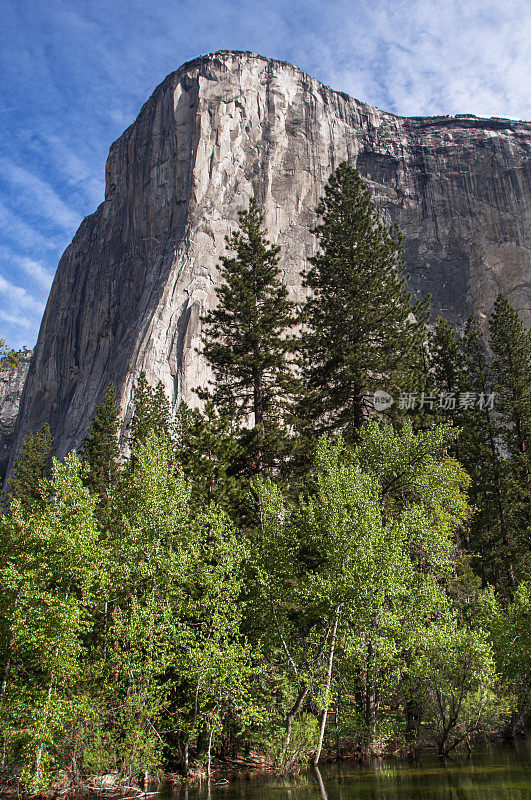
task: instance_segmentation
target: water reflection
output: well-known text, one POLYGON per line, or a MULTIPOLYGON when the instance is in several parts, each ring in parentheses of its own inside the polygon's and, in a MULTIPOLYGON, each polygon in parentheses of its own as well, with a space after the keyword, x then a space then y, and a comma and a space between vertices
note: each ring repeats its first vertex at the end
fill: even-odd
POLYGON ((379 759, 364 767, 349 761, 336 765, 325 765, 318 769, 309 769, 296 779, 265 778, 254 775, 241 776, 224 785, 215 785, 215 781, 205 782, 195 789, 171 791, 167 790, 159 794, 155 800, 531 800, 531 739, 514 747, 498 747, 478 755, 441 762, 434 757, 424 757, 417 760, 397 761, 379 759))

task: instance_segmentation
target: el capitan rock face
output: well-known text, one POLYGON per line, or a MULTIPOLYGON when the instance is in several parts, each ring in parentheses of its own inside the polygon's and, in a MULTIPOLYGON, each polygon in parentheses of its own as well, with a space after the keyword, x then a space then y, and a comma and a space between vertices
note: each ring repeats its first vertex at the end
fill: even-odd
POLYGON ((303 298, 300 273, 316 244, 309 230, 315 222, 314 210, 330 173, 344 159, 359 167, 384 218, 397 222, 406 235, 404 253, 413 291, 421 296, 431 292, 434 311, 459 324, 473 311, 486 318, 499 291, 503 291, 526 319, 530 320, 530 123, 472 117, 401 118, 381 111, 326 87, 289 64, 246 53, 222 52, 195 59, 167 77, 144 106, 134 124, 112 145, 106 167, 106 200, 83 222, 58 266, 21 402, 15 448, 28 431, 50 424, 60 456, 79 444, 107 384, 114 382, 126 414, 130 414, 132 387, 142 369, 152 384, 161 379, 174 405, 181 399, 194 403, 193 389, 206 383, 209 372, 196 350, 200 345, 201 315, 214 303, 220 253, 224 252, 224 236, 237 225, 237 214, 254 194, 263 210, 270 239, 282 246, 281 270, 295 300, 303 298))
POLYGON ((7 468, 9 457, 12 447, 20 401, 32 354, 31 349, 17 354, 17 361, 15 365, 0 360, 0 483, 7 468))

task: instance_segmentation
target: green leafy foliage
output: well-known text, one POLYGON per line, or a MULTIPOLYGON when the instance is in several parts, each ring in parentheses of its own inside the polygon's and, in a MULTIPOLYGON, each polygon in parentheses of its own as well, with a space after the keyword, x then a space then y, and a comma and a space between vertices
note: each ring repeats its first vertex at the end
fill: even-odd
POLYGON ((20 355, 25 351, 16 351, 8 347, 4 339, 0 338, 0 369, 16 367, 19 363, 20 355))
POLYGON ((88 630, 91 606, 94 602, 100 567, 94 499, 82 483, 80 461, 71 453, 63 466, 54 460, 52 481, 41 481, 41 503, 33 502, 27 507, 18 498, 12 501, 9 517, 3 521, 1 586, 2 594, 3 625, 1 715, 4 744, 23 760, 22 778, 31 788, 39 788, 46 783, 47 774, 57 763, 63 732, 76 708, 76 685, 82 674, 84 636, 88 630))
POLYGON ((241 430, 231 417, 216 409, 211 401, 207 401, 202 412, 197 409, 190 409, 183 402, 179 407, 176 423, 176 458, 190 484, 192 501, 198 507, 216 504, 223 508, 230 514, 239 514, 245 504, 245 499, 248 492, 247 482, 241 479, 242 463, 245 456, 241 441, 241 430))
POLYGON ((455 408, 439 412, 439 416, 449 415, 454 425, 460 428, 460 434, 454 445, 453 452, 470 475, 470 498, 476 512, 462 541, 472 557, 472 564, 485 581, 492 581, 503 592, 513 591, 519 580, 529 572, 529 478, 530 374, 529 339, 517 314, 501 294, 496 302, 490 324, 490 358, 477 321, 472 317, 467 321, 463 335, 459 337, 443 320, 439 320, 431 341, 432 378, 438 393, 452 393, 455 408))
POLYGON ((414 647, 441 618, 453 624, 450 601, 440 585, 454 570, 453 536, 470 513, 464 493, 468 480, 456 461, 445 453, 453 438, 452 430, 442 426, 415 434, 407 422, 400 433, 370 421, 361 433, 358 446, 351 452, 341 440, 320 439, 314 469, 315 489, 294 503, 285 500, 279 488, 269 480, 258 484, 262 529, 254 549, 256 609, 273 623, 266 630, 263 651, 277 656, 270 671, 284 687, 284 700, 279 710, 285 719, 285 755, 289 760, 293 718, 312 706, 320 708, 323 733, 332 693, 340 684, 340 675, 348 676, 358 690, 354 716, 359 733, 373 745, 389 723, 379 719, 379 709, 396 697, 396 687, 411 672, 414 647))
POLYGON ((171 434, 170 405, 163 386, 161 382, 154 388, 148 384, 145 373, 141 372, 135 385, 133 398, 134 406, 134 413, 132 418, 130 439, 132 448, 139 443, 144 442, 151 432, 169 435, 171 434))
POLYGON ((211 771, 213 761, 258 750, 269 765, 286 772, 330 752, 366 754, 435 745, 441 757, 501 730, 516 736, 530 711, 529 462, 529 338, 506 298, 498 297, 491 323, 491 359, 473 317, 460 336, 441 318, 426 343, 425 304, 413 304, 402 276, 401 235, 381 222, 359 175, 343 163, 331 178, 319 208, 319 251, 305 277, 310 290, 300 342, 293 340, 295 314, 278 271, 278 248, 267 241, 254 199, 227 243, 235 257, 223 257, 218 307, 206 317, 203 346, 216 380, 201 410, 181 405, 173 416, 162 383, 153 389, 142 373, 135 387, 128 456, 118 450, 119 408, 110 386, 82 445, 83 464, 73 452, 63 464, 52 460, 52 438, 47 428, 27 438, 12 475, 9 501, 0 519, 0 753, 2 774, 16 775, 25 791, 44 790, 59 768, 80 786, 91 776, 113 773, 124 788, 133 785, 140 773, 211 771), (370 397, 375 388, 395 392, 406 387, 454 397, 457 404, 398 416, 374 414, 370 397), (305 390, 295 407, 299 366, 305 390), (482 402, 458 403, 473 393, 482 402))
POLYGON ((507 706, 497 695, 495 664, 493 654, 485 633, 461 628, 452 623, 431 628, 419 643, 413 668, 421 688, 425 720, 440 755, 447 755, 461 743, 466 742, 470 747, 473 737, 496 730, 507 712, 507 706))
POLYGON ((489 633, 495 656, 497 668, 508 693, 513 699, 512 712, 506 732, 511 738, 525 731, 525 720, 529 710, 531 698, 531 584, 529 580, 524 580, 519 585, 512 600, 508 603, 498 600, 491 587, 482 598, 484 622, 485 627, 489 633))

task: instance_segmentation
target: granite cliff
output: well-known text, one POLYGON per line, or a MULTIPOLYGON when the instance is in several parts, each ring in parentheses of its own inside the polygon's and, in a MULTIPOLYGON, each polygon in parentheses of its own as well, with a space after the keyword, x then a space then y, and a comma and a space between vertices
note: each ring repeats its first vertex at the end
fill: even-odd
POLYGON ((17 363, 14 365, 10 363, 0 361, 0 482, 6 471, 13 442, 20 401, 32 354, 31 349, 17 353, 17 363))
POLYGON ((496 118, 482 119, 471 116, 401 118, 369 106, 325 86, 289 64, 246 53, 224 51, 195 59, 168 76, 155 90, 136 120, 111 147, 107 163, 105 201, 83 222, 59 263, 24 389, 13 451, 28 431, 50 424, 60 457, 80 443, 93 408, 110 381, 115 383, 126 414, 130 413, 132 386, 141 369, 152 383, 161 379, 174 405, 182 398, 194 403, 193 388, 205 384, 209 372, 196 350, 200 343, 200 315, 214 302, 219 260, 226 233, 237 225, 237 213, 254 194, 263 210, 270 238, 282 246, 282 272, 294 299, 302 299, 300 272, 316 244, 310 232, 315 208, 330 173, 343 159, 355 164, 365 178, 383 215, 399 224, 406 236, 404 254, 415 294, 431 293, 434 311, 459 324, 472 310, 485 319, 499 290, 504 291, 526 320, 530 318, 530 176, 531 124, 496 118))

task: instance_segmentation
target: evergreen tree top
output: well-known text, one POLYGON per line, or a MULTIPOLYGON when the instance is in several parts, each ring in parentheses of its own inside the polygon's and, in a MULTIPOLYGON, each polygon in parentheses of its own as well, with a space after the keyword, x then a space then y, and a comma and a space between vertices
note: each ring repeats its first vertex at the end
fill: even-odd
POLYGON ((81 449, 83 460, 90 468, 89 472, 85 479, 89 488, 100 496, 104 502, 108 501, 111 489, 118 482, 120 454, 118 439, 120 420, 120 410, 116 397, 116 391, 112 383, 107 388, 103 402, 97 407, 95 416, 84 440, 81 449))
POLYGON ((295 324, 294 305, 288 298, 288 290, 281 280, 278 266, 280 247, 269 242, 263 231, 263 218, 255 198, 251 198, 249 208, 239 212, 239 228, 226 238, 227 246, 234 255, 221 256, 221 284, 216 289, 219 305, 203 318, 203 352, 212 367, 216 381, 212 396, 213 403, 226 412, 230 410, 243 420, 250 412, 255 415, 255 424, 262 424, 273 407, 283 403, 289 378, 288 354, 294 347, 288 332, 295 324))
POLYGON ((369 394, 377 390, 407 391, 422 366, 422 352, 427 314, 427 302, 413 302, 403 274, 404 266, 401 256, 402 235, 395 225, 387 226, 383 223, 357 170, 343 161, 331 176, 317 210, 321 220, 314 230, 321 248, 309 261, 310 265, 304 276, 305 285, 312 290, 302 314, 307 331, 303 334, 303 365, 306 395, 305 404, 317 430, 325 431, 342 430, 349 439, 361 427, 370 407, 369 394))
POLYGON ((31 508, 37 505, 42 506, 45 501, 43 495, 43 479, 48 478, 51 471, 53 450, 53 438, 47 423, 43 428, 34 434, 30 432, 25 438, 20 449, 18 458, 14 466, 9 482, 10 491, 7 496, 9 500, 17 497, 25 507, 31 508))

